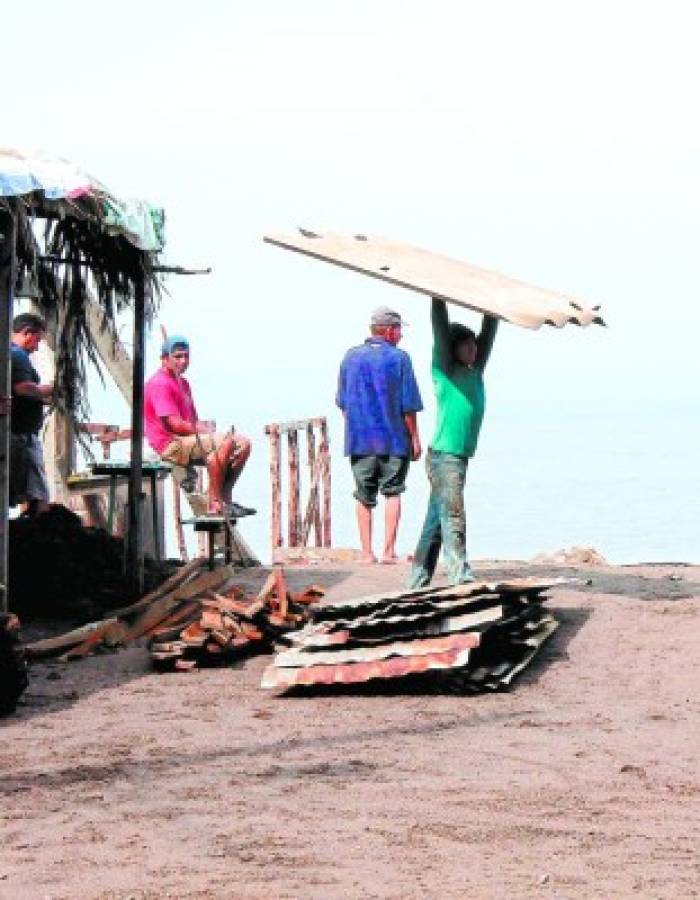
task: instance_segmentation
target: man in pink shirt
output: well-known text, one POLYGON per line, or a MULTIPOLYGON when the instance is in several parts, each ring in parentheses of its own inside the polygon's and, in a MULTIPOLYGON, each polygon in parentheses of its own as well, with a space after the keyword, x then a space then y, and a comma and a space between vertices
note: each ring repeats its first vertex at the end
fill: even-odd
POLYGON ((151 447, 165 462, 184 467, 199 463, 206 465, 209 474, 208 495, 208 514, 213 515, 229 515, 235 518, 251 514, 255 511, 231 502, 231 491, 250 454, 250 439, 232 431, 226 434, 216 433, 214 422, 199 420, 189 384, 183 375, 190 363, 190 352, 188 340, 180 335, 165 339, 161 353, 161 367, 146 383, 144 389, 144 421, 146 437, 151 447))

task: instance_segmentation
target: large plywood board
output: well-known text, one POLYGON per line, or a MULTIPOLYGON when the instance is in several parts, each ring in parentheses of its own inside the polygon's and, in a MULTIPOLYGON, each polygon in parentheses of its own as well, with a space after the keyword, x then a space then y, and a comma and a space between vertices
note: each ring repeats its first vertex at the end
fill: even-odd
POLYGON ((322 260, 483 313, 489 314, 526 328, 535 329, 547 324, 560 328, 569 323, 584 326, 591 324, 604 324, 597 306, 591 306, 569 295, 533 286, 521 281, 436 253, 380 237, 360 234, 352 235, 299 229, 296 233, 267 234, 263 237, 266 242, 322 260))

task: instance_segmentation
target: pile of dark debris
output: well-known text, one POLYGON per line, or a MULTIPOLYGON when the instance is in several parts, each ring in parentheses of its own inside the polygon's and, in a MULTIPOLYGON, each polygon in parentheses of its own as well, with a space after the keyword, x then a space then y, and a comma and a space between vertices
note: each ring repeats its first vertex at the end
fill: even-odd
MULTIPOLYGON (((11 520, 9 526, 9 552, 10 560, 9 591, 11 611, 20 616, 23 622, 39 618, 86 621, 136 598, 133 582, 124 574, 124 541, 109 534, 104 529, 85 527, 77 515, 63 505, 53 504, 48 512, 34 519, 23 517, 11 520)), ((175 570, 180 561, 170 561, 160 564, 146 560, 145 590, 152 590, 175 570)))

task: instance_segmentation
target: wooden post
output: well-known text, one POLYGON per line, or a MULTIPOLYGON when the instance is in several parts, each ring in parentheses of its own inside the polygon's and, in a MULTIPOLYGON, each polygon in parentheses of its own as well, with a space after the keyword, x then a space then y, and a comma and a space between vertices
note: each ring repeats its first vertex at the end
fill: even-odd
MULTIPOLYGON (((314 542, 316 547, 321 547, 322 532, 321 525, 321 519, 319 499, 318 478, 316 481, 316 489, 314 494, 313 487, 314 476, 316 472, 317 464, 316 440, 313 420, 307 426, 307 439, 309 474, 311 487, 310 504, 314 534, 314 542)), ((302 541, 306 545, 307 537, 302 541)))
MULTIPOLYGON (((10 346, 13 309, 13 295, 15 264, 15 227, 11 213, 0 210, 0 400, 11 395, 10 356, 10 346)), ((8 552, 9 534, 8 530, 9 511, 10 415, 9 409, 7 415, 0 415, 0 612, 9 612, 9 602, 8 579, 9 575, 8 552)))
MULTIPOLYGON (((204 476, 205 467, 196 467, 196 489, 195 494, 188 494, 187 497, 188 504, 195 516, 205 516, 208 505, 206 494, 204 476)), ((198 556, 204 556, 208 553, 207 537, 205 532, 201 531, 196 531, 198 556)))
POLYGON ((306 547, 312 526, 316 519, 320 519, 319 489, 319 485, 323 464, 323 454, 319 453, 316 458, 314 466, 311 475, 309 497, 302 527, 301 542, 301 546, 306 547))
POLYGON ((275 551, 283 545, 282 524, 281 477, 281 457, 280 436, 278 428, 274 425, 267 428, 270 441, 270 466, 271 488, 271 546, 273 560, 275 551))
POLYGON ((288 432, 288 464, 289 472, 288 495, 288 547, 299 547, 301 534, 300 499, 300 479, 298 433, 294 428, 288 432))
MULTIPOLYGON (((55 409, 45 422, 41 436, 50 500, 71 507, 68 479, 75 468, 75 440, 69 417, 55 409)), ((44 318, 47 326, 46 339, 40 346, 36 354, 34 364, 40 374, 42 382, 55 382, 55 368, 56 348, 62 324, 55 310, 44 313, 34 299, 30 304, 30 312, 44 318)))
POLYGON ((178 548, 181 560, 185 563, 189 561, 182 520, 181 501, 180 486, 175 478, 171 477, 172 488, 173 492, 173 507, 176 533, 178 548))
POLYGON ((325 417, 320 423, 321 441, 320 451, 323 456, 322 483, 323 493, 322 528, 322 541, 323 547, 330 548, 332 539, 331 532, 331 481, 330 454, 327 423, 325 417))
POLYGON ((86 305, 86 311, 89 333, 98 354, 114 381, 117 387, 128 404, 132 403, 133 390, 132 363, 127 352, 119 340, 114 341, 114 337, 104 326, 104 314, 93 298, 92 294, 88 293, 89 298, 86 305))
POLYGON ((126 556, 127 574, 133 578, 139 595, 143 594, 144 586, 143 519, 143 509, 145 498, 142 481, 143 443, 143 419, 144 399, 143 395, 145 362, 145 296, 146 286, 143 272, 136 283, 133 322, 132 412, 131 460, 128 493, 128 526, 126 556))
POLYGON ((310 472, 313 471, 316 454, 315 445, 315 436, 313 424, 311 421, 306 424, 307 450, 307 462, 310 472))

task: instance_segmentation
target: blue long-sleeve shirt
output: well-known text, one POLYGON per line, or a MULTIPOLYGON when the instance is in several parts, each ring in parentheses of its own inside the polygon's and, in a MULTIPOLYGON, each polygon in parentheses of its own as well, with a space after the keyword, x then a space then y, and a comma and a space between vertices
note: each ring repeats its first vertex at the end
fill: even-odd
POLYGON ((411 456, 410 438, 404 419, 405 414, 419 411, 423 408, 420 394, 409 355, 381 337, 372 336, 361 345, 352 348, 346 353, 340 368, 336 403, 345 413, 345 456, 378 455, 411 456))

